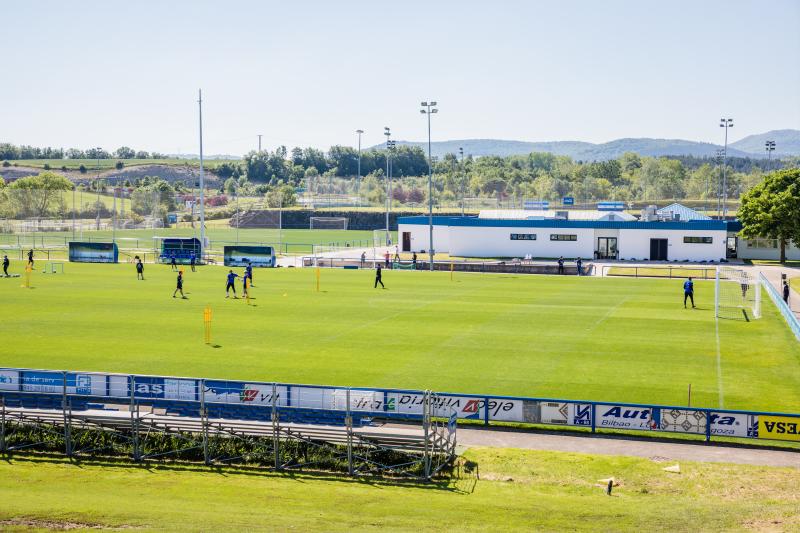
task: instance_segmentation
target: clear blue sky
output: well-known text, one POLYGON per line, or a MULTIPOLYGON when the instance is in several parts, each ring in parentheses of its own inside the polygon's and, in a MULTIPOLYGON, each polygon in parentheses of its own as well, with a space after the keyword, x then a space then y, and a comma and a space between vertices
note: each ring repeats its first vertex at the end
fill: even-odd
POLYGON ((720 116, 734 117, 733 139, 773 129, 800 128, 800 6, 799 0, 743 1, 463 1, 192 1, 82 2, 5 0, 2 7, 0 105, 0 141, 39 145, 116 148, 121 145, 170 152, 197 152, 197 89, 203 87, 206 153, 241 154, 256 146, 256 134, 262 133, 264 146, 315 146, 326 149, 332 144, 355 144, 355 129, 366 129, 363 146, 383 142, 383 126, 391 126, 398 140, 423 140, 427 127, 418 110, 420 100, 436 99, 440 106, 433 125, 433 140, 476 138, 606 141, 621 137, 661 137, 721 142, 720 116))

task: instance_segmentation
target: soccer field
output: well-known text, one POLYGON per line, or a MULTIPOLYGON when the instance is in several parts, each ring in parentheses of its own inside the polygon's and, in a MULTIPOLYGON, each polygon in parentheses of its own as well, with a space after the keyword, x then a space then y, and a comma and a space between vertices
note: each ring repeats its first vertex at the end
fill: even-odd
POLYGON ((20 278, 0 279, 2 365, 359 386, 423 388, 446 391, 686 405, 688 384, 692 386, 692 405, 800 412, 800 347, 769 300, 765 297, 763 319, 752 322, 721 320, 717 331, 713 314, 713 282, 697 282, 698 310, 683 309, 681 280, 499 275, 457 273, 451 282, 449 273, 385 271, 386 290, 374 289, 372 271, 322 270, 320 292, 315 292, 314 269, 257 269, 252 304, 224 297, 226 268, 208 266, 186 274, 187 300, 172 299, 175 277, 167 265, 146 265, 144 281, 137 281, 133 265, 66 264, 64 275, 33 274, 33 289, 20 289, 20 278), (213 347, 203 344, 203 309, 207 304, 213 308, 213 347))

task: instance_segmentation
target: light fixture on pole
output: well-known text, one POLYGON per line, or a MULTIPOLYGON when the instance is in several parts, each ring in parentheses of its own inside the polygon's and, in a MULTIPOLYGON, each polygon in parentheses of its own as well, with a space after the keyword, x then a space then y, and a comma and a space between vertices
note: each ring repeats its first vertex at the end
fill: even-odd
POLYGON ((718 217, 721 217, 721 213, 722 185, 722 178, 721 174, 722 170, 723 153, 723 149, 717 149, 716 154, 714 159, 715 161, 717 180, 716 194, 717 202, 717 213, 718 217))
POLYGON ((723 216, 727 216, 727 198, 728 194, 727 187, 727 174, 726 170, 727 162, 728 129, 733 127, 733 118, 720 118, 720 127, 725 128, 725 138, 723 154, 723 165, 722 169, 723 173, 723 207, 722 205, 723 216))
POLYGON ((428 135, 428 157, 429 169, 428 192, 429 214, 429 243, 430 270, 434 271, 434 258, 433 235, 432 202, 432 170, 433 166, 431 144, 431 115, 438 112, 438 109, 436 108, 437 102, 433 101, 428 102, 424 101, 421 104, 421 108, 420 112, 427 115, 428 135))
POLYGON ((358 136, 358 159, 357 182, 357 195, 358 201, 357 201, 359 208, 361 204, 360 188, 361 174, 361 135, 365 132, 359 128, 356 132, 358 136))
POLYGON ((199 164, 200 174, 199 178, 200 214, 200 244, 200 260, 203 261, 203 253, 205 245, 205 224, 204 201, 204 171, 203 148, 202 115, 202 92, 200 89, 198 92, 199 97, 198 101, 199 109, 199 164))
POLYGON ((768 161, 767 170, 771 170, 771 154, 775 149, 776 145, 775 141, 771 140, 767 140, 765 143, 765 149, 767 153, 768 159, 768 161))

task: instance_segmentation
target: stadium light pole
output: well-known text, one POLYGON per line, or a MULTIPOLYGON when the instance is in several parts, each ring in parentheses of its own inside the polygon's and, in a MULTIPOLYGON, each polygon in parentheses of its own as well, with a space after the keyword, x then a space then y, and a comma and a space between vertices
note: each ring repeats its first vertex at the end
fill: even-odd
POLYGON ((466 216, 465 215, 465 194, 466 174, 464 166, 464 154, 463 147, 459 147, 459 154, 461 159, 460 164, 461 162, 462 181, 461 194, 462 198, 461 205, 462 217, 466 216))
POLYGON ((721 171, 722 169, 721 165, 723 156, 723 149, 717 149, 716 152, 715 161, 717 180, 717 214, 719 218, 721 215, 721 209, 722 187, 721 171))
POLYGON ((361 202, 360 190, 361 172, 361 135, 365 132, 359 128, 356 132, 358 139, 358 145, 357 182, 357 203, 360 208, 361 202))
POLYGON ((775 141, 771 140, 767 140, 765 143, 765 149, 767 153, 768 159, 767 171, 771 170, 771 154, 775 149, 776 145, 775 141))
POLYGON ((199 121, 199 154, 200 176, 199 184, 200 194, 200 234, 201 238, 200 257, 201 263, 203 259, 203 251, 205 244, 205 228, 204 205, 204 177, 203 154, 203 143, 202 120, 202 90, 198 89, 199 121))
POLYGON ((438 112, 436 101, 422 101, 420 112, 427 115, 428 137, 428 153, 429 175, 428 185, 429 207, 429 247, 430 271, 434 270, 433 228, 432 211, 432 167, 433 163, 432 159, 431 138, 431 115, 438 112))
POLYGON ((385 244, 388 246, 390 242, 389 233, 389 228, 390 192, 390 154, 391 132, 389 127, 384 127, 384 134, 387 138, 386 143, 386 203, 385 226, 385 244))
POLYGON ((260 153, 262 149, 262 134, 257 134, 258 140, 258 152, 260 153))
POLYGON ((723 206, 722 208, 723 216, 727 216, 727 171, 726 173, 727 157, 728 129, 733 127, 733 118, 720 118, 720 127, 725 128, 725 136, 723 156, 723 206))

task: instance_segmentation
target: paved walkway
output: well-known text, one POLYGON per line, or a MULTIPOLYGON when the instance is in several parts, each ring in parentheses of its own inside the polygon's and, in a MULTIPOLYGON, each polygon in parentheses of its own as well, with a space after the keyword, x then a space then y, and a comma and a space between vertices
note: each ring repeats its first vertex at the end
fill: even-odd
POLYGON ((459 427, 457 431, 457 440, 460 447, 486 446, 608 455, 650 458, 668 462, 690 461, 732 463, 738 464, 800 468, 800 450, 790 451, 738 447, 719 444, 703 444, 635 439, 608 435, 568 435, 548 433, 536 433, 495 429, 476 429, 459 427))

